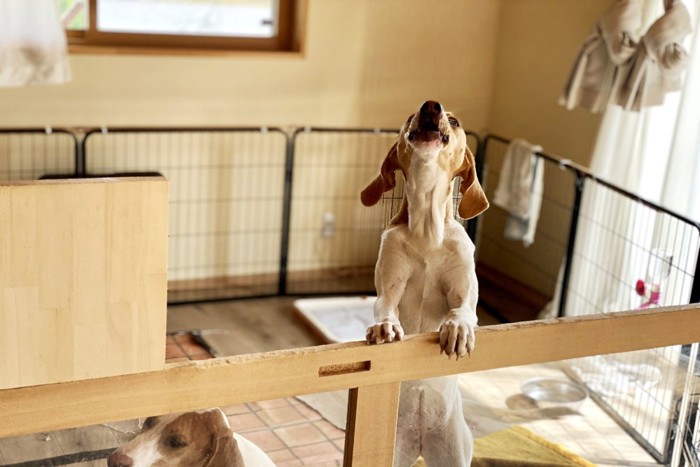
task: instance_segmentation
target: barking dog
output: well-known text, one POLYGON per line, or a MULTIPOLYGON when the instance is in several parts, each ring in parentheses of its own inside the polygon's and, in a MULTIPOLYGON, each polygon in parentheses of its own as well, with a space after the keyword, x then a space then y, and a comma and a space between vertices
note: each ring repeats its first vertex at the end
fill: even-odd
POLYGON ((159 466, 184 467, 274 467, 274 463, 269 458, 258 446, 232 431, 224 413, 219 408, 203 412, 191 412, 148 418, 144 423, 141 434, 115 451, 108 459, 108 467, 142 467, 159 466))
MULTIPOLYGON (((396 170, 402 171, 405 180, 403 201, 399 211, 382 235, 380 251, 375 270, 375 284, 378 296, 374 308, 375 324, 368 328, 366 338, 371 345, 402 340, 404 333, 412 334, 439 331, 440 349, 449 356, 463 357, 474 350, 478 288, 474 265, 474 246, 461 224, 453 218, 452 189, 454 177, 462 177, 459 189, 462 195, 458 208, 459 217, 469 219, 483 212, 489 204, 476 176, 474 156, 467 146, 465 133, 457 119, 437 102, 428 100, 403 125, 398 138, 383 162, 380 173, 361 193, 363 205, 372 206, 379 201, 383 193, 396 187, 396 170)), ((400 397, 395 466, 410 466, 420 454, 430 466, 468 466, 471 462, 473 439, 462 414, 462 405, 456 376, 403 383, 400 397)))

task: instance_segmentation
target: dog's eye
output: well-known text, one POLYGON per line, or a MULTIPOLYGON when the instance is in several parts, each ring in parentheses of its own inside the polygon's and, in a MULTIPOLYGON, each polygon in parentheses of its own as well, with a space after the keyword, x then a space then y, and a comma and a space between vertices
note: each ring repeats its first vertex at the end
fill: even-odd
POLYGON ((156 424, 157 418, 155 417, 148 417, 143 423, 142 427, 142 431, 145 431, 151 428, 156 424))
POLYGON ((166 442, 167 446, 173 449, 179 449, 184 447, 188 445, 187 444, 186 440, 179 436, 175 435, 170 435, 166 440, 166 442))
POLYGON ((442 135, 441 139, 444 144, 446 144, 448 143, 450 138, 449 135, 442 135))
POLYGON ((460 125, 459 121, 455 118, 451 116, 447 118, 451 126, 457 127, 461 126, 460 125))

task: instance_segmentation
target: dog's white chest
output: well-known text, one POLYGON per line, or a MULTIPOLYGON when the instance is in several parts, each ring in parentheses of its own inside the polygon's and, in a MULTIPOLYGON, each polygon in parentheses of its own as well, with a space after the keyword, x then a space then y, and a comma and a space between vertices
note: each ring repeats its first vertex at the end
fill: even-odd
POLYGON ((405 225, 393 229, 384 241, 398 244, 404 260, 400 264, 396 263, 391 267, 402 267, 408 277, 405 289, 399 304, 402 324, 407 333, 431 332, 436 331, 444 319, 449 309, 446 294, 450 287, 446 284, 460 284, 474 280, 469 272, 473 270, 473 246, 462 226, 453 219, 444 225, 444 241, 438 246, 425 242, 416 242, 413 234, 405 225))

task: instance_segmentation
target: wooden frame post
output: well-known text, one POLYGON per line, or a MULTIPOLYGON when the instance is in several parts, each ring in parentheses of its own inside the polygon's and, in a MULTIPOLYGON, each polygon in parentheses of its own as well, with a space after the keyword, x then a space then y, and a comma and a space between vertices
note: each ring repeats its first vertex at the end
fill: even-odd
POLYGON ((387 383, 350 389, 349 394, 347 425, 345 441, 344 462, 344 467, 389 467, 393 466, 393 460, 398 412, 400 388, 400 382, 387 383))

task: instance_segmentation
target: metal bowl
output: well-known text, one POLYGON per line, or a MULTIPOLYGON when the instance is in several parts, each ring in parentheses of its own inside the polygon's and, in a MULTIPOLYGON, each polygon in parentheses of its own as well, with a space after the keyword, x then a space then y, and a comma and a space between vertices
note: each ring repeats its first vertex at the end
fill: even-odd
POLYGON ((588 397, 588 392, 584 386, 567 380, 562 380, 546 378, 534 378, 524 382, 521 386, 522 393, 536 402, 539 407, 560 407, 565 406, 574 409, 578 408, 588 397))

